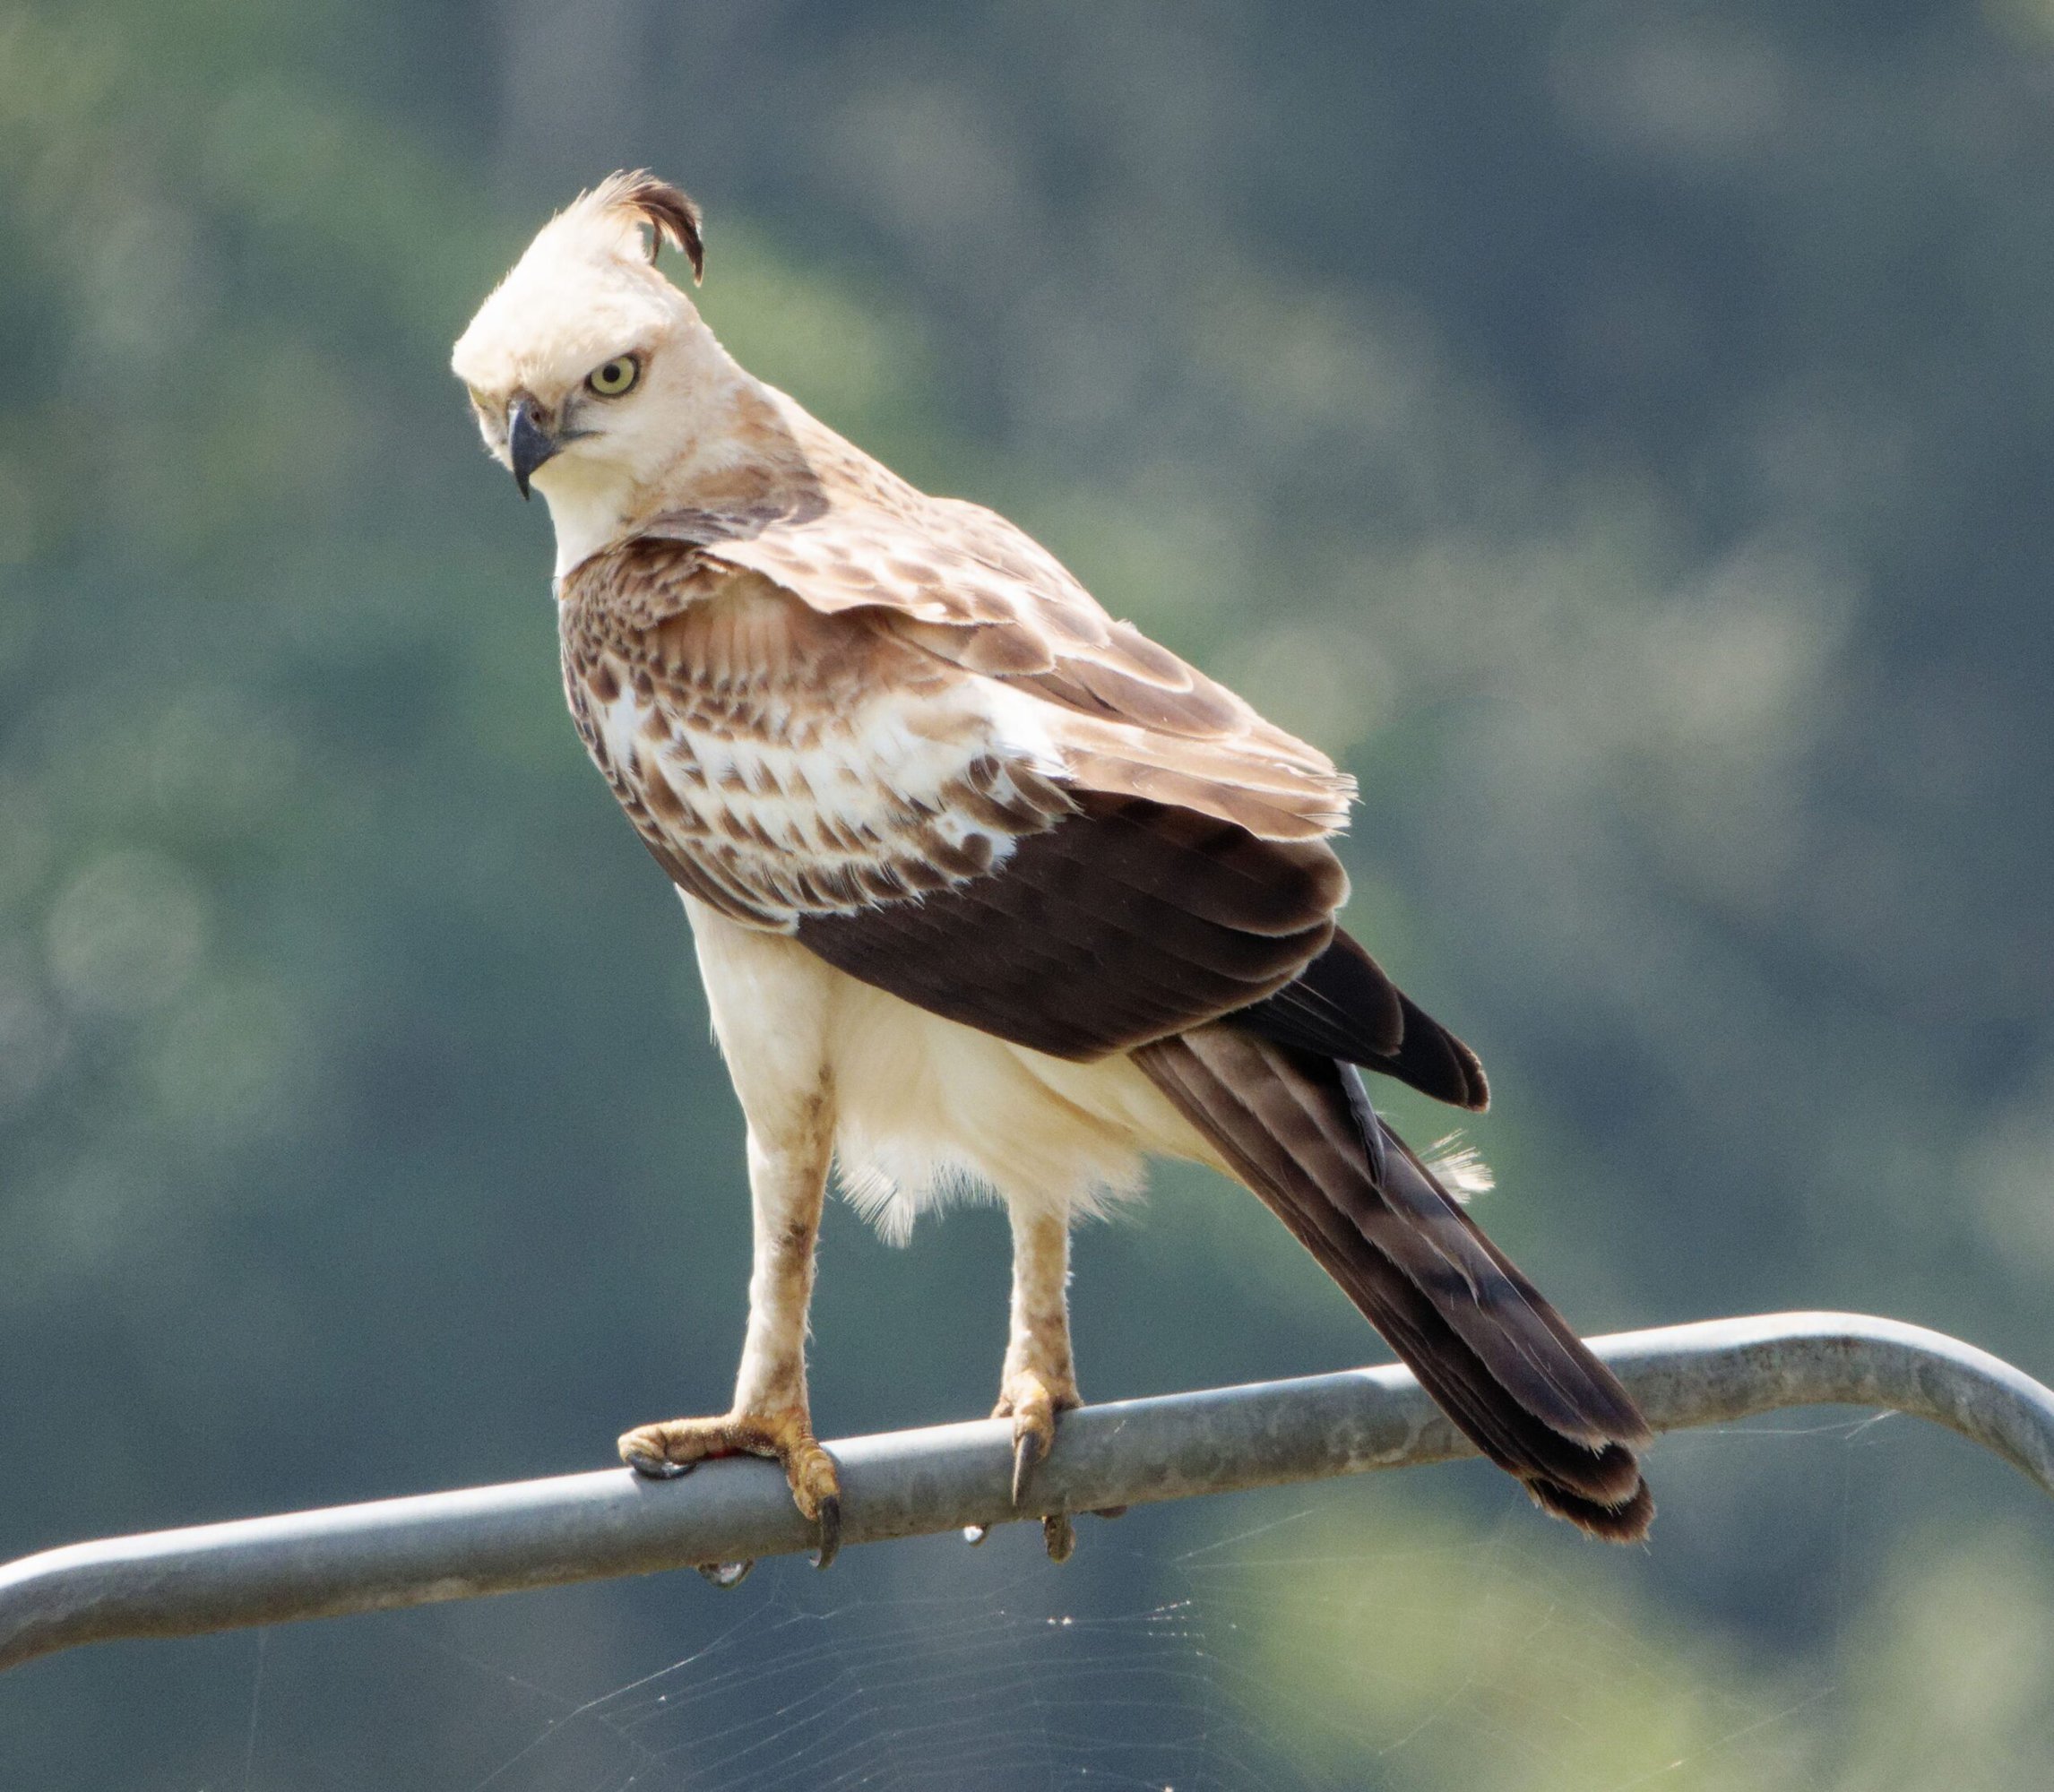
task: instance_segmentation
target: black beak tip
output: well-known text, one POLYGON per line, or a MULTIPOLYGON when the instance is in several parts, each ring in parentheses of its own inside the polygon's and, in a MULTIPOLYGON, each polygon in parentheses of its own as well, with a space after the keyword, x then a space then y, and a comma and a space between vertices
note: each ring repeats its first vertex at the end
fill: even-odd
POLYGON ((531 474, 557 453, 557 444, 535 418, 526 400, 514 404, 509 417, 508 443, 509 464, 523 500, 529 499, 531 474))

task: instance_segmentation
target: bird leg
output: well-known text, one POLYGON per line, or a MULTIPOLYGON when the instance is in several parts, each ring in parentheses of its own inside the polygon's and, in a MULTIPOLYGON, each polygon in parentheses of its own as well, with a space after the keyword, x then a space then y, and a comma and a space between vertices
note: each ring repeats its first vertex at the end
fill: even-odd
POLYGON ((813 1434, 806 1377, 805 1339, 827 1164, 826 1150, 810 1144, 778 1149, 764 1143, 752 1125, 748 1153, 754 1219, 754 1257, 747 1326, 732 1409, 725 1416, 662 1421, 637 1426, 619 1438, 621 1458, 635 1471, 659 1478, 680 1475, 704 1459, 742 1453, 774 1458, 783 1467, 798 1509, 820 1528, 818 1566, 828 1566, 840 1547, 841 1488, 836 1466, 813 1434))
MULTIPOLYGON (((1067 1316, 1068 1228, 1066 1218, 1026 1210, 1017 1204, 1009 1209, 1014 1245, 1009 1340, 1002 1374, 1001 1394, 993 1417, 1012 1418, 1014 1450, 1013 1495, 1015 1506, 1023 1503, 1031 1472, 1052 1449, 1058 1415, 1082 1404, 1074 1376, 1067 1316)), ((1074 1531, 1068 1515, 1057 1513, 1043 1518, 1044 1541, 1052 1561, 1066 1561, 1074 1547, 1074 1531)))

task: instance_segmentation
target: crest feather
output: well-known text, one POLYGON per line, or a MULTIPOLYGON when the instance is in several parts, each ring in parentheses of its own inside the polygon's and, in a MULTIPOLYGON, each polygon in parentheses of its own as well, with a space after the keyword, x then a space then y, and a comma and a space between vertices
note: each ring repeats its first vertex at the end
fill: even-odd
POLYGON ((695 284, 703 280, 704 269, 703 216, 700 206, 683 190, 653 176, 646 169, 617 172, 595 188, 584 202, 593 211, 627 211, 650 228, 649 259, 655 262, 662 240, 668 239, 687 257, 695 284))

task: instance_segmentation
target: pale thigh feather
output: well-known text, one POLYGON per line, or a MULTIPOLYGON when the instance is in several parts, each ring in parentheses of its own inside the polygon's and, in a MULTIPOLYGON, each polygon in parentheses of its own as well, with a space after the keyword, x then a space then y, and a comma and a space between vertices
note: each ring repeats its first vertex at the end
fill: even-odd
POLYGON ((1013 1205, 1077 1217, 1139 1191, 1147 1154, 1169 1154, 1217 1164, 1216 1154, 1124 1054, 1086 1065, 1046 1055, 936 1016, 833 969, 788 936, 747 927, 686 897, 716 1032, 753 1129, 785 1115, 796 1124, 825 1075, 843 1191, 888 1239, 902 1240, 919 1214, 955 1195, 997 1194, 1013 1205))

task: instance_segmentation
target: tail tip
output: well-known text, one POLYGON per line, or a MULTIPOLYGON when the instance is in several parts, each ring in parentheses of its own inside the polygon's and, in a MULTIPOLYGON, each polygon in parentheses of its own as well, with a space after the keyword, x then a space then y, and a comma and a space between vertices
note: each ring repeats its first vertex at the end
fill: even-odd
POLYGON ((1522 1481, 1536 1505, 1553 1515, 1563 1519, 1597 1540, 1627 1546, 1646 1539, 1657 1508, 1644 1480, 1636 1477, 1632 1490, 1618 1502, 1601 1502, 1554 1482, 1536 1478, 1522 1481))

